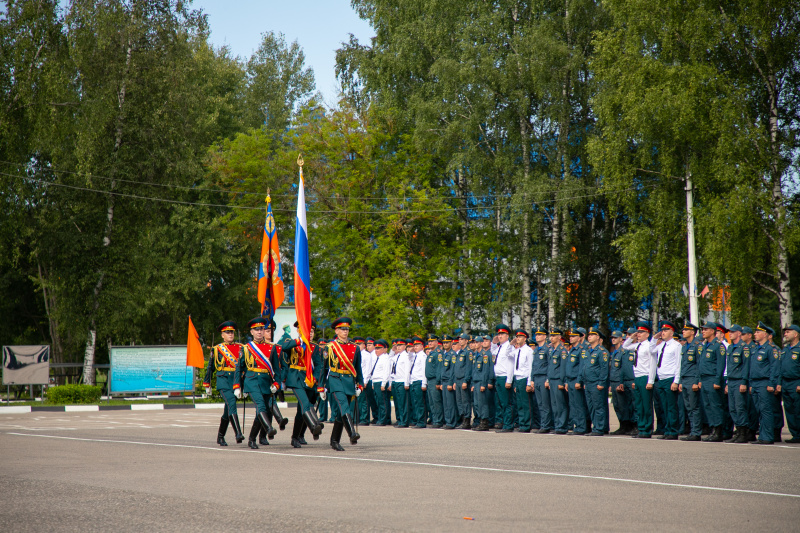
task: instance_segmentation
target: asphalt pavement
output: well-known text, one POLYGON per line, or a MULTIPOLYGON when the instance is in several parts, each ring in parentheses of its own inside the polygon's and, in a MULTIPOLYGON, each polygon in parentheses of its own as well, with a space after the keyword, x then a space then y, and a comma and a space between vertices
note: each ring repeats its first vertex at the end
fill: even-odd
MULTIPOLYGON (((221 409, 0 415, 0 523, 5 531, 276 531, 467 531, 506 530, 707 531, 753 529, 797 531, 800 523, 800 445, 759 446, 612 437, 566 436, 361 426, 361 440, 354 447, 343 437, 344 453, 329 448, 330 424, 326 424, 322 437, 297 451, 289 445, 291 425, 258 451, 236 443, 229 429, 226 449, 215 444, 221 409)), ((249 432, 253 412, 248 410, 245 433, 249 432)))

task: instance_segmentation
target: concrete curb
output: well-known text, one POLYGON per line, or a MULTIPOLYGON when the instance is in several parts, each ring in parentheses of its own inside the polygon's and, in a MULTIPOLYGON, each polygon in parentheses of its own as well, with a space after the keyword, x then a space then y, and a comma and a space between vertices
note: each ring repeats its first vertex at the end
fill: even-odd
MULTIPOLYGON (((120 405, 78 405, 56 406, 0 406, 0 415, 5 414, 24 414, 36 412, 89 412, 100 411, 133 410, 139 411, 144 410, 189 409, 224 409, 224 403, 203 403, 201 404, 142 404, 120 405)), ((291 407, 295 407, 297 403, 278 402, 278 407, 282 409, 287 409, 291 407)), ((256 409, 254 404, 248 403, 247 408, 252 409, 256 409)))

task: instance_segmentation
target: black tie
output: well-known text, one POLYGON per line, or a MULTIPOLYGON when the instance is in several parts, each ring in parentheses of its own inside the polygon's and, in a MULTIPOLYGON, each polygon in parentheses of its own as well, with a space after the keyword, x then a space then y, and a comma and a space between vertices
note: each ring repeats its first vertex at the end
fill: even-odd
POLYGON ((657 366, 659 369, 661 366, 661 365, 664 353, 666 347, 666 343, 664 343, 664 345, 662 348, 661 354, 660 354, 657 366))
POLYGON ((637 347, 635 351, 634 367, 636 367, 638 364, 638 352, 640 345, 641 347, 641 342, 637 347))
POLYGON ((519 367, 519 356, 521 351, 521 350, 522 349, 518 350, 518 353, 516 357, 516 368, 518 371, 519 367))

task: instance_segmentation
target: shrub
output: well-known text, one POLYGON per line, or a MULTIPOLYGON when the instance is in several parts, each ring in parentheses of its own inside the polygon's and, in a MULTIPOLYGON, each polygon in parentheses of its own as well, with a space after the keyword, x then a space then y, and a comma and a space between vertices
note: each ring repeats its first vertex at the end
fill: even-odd
POLYGON ((57 386, 48 388, 46 392, 47 398, 47 403, 56 404, 93 404, 99 402, 101 395, 102 387, 98 386, 70 384, 68 385, 57 386))

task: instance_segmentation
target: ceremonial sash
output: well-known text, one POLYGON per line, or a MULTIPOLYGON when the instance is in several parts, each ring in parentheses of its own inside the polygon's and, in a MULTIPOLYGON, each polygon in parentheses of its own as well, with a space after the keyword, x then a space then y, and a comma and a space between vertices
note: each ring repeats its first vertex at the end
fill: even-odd
POLYGON ((344 365, 349 372, 351 372, 355 380, 357 375, 353 364, 348 358, 344 351, 339 344, 338 341, 335 341, 329 345, 331 350, 337 352, 336 354, 339 359, 339 361, 344 363, 344 365))
POLYGON ((274 370, 271 363, 268 358, 263 353, 253 341, 250 341, 248 344, 252 352, 262 363, 268 370, 271 377, 274 377, 274 370))
POLYGON ((238 360, 238 358, 232 354, 232 352, 223 344, 218 345, 219 351, 223 356, 228 364, 229 367, 235 368, 238 360))

